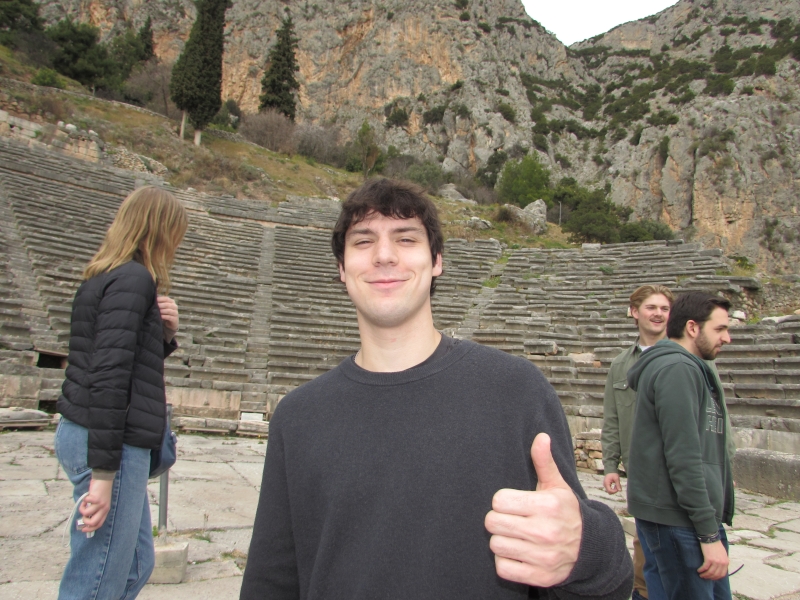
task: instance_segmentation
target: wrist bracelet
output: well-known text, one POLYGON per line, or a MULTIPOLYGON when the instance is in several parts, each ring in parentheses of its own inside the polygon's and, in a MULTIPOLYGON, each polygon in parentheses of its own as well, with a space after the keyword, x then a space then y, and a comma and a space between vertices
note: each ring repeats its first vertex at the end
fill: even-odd
POLYGON ((719 532, 708 535, 698 535, 696 536, 698 540, 701 544, 710 544, 718 542, 721 538, 719 532))

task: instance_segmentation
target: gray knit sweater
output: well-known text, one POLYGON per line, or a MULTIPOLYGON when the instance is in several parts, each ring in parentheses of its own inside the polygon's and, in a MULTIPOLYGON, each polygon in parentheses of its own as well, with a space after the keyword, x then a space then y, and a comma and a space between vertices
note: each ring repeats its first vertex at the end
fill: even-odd
POLYGON ((587 499, 577 477, 568 427, 558 397, 539 370, 528 361, 470 342, 444 339, 434 356, 416 367, 395 374, 363 371, 350 356, 334 369, 292 392, 282 400, 272 419, 261 492, 240 599, 338 599, 509 599, 530 597, 628 599, 632 586, 632 565, 618 518, 605 505, 587 499), (535 489, 537 479, 530 457, 531 442, 540 431, 552 437, 552 452, 559 469, 580 500, 583 522, 583 538, 578 562, 564 585, 548 590, 536 590, 498 578, 484 523, 494 493, 501 488, 535 489))

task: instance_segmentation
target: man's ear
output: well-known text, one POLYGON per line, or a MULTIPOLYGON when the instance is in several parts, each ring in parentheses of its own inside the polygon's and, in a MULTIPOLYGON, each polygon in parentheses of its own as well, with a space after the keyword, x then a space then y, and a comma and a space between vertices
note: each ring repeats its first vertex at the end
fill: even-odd
POLYGON ((344 266, 342 262, 340 262, 339 264, 338 262, 338 267, 340 275, 340 281, 344 283, 345 283, 345 275, 344 266))
POLYGON ((441 275, 443 271, 443 266, 442 255, 443 254, 439 253, 433 266, 432 276, 437 277, 441 275))
POLYGON ((630 311, 630 315, 634 320, 638 322, 639 316, 639 311, 638 307, 632 305, 629 307, 630 311))
POLYGON ((688 336, 693 339, 697 337, 700 332, 701 328, 700 324, 693 320, 688 320, 684 330, 685 336, 688 336))

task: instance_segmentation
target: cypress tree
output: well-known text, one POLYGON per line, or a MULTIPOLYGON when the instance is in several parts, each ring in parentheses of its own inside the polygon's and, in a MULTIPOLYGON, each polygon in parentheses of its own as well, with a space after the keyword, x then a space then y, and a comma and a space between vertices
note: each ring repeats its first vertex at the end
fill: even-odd
POLYGON ((152 21, 150 16, 148 16, 146 22, 140 29, 138 33, 138 38, 141 42, 142 49, 142 53, 140 60, 144 62, 154 57, 154 41, 152 27, 152 21))
POLYGON ((197 0, 198 15, 183 51, 175 65, 170 85, 170 96, 178 108, 185 112, 181 126, 182 139, 187 115, 195 130, 195 144, 199 145, 202 130, 213 118, 221 107, 222 61, 224 46, 223 36, 226 10, 230 5, 230 0, 197 0))
POLYGON ((298 41, 294 34, 294 26, 288 8, 280 28, 276 31, 277 39, 269 54, 268 61, 269 66, 261 82, 262 86, 259 109, 273 108, 282 113, 294 122, 295 116, 295 98, 293 91, 299 89, 299 85, 294 74, 299 70, 295 55, 298 41))

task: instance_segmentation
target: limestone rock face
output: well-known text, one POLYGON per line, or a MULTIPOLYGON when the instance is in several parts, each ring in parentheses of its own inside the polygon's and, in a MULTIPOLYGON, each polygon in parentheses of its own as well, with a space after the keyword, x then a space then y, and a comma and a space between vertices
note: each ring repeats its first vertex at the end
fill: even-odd
MULTIPOLYGON (((299 40, 298 122, 339 125, 347 140, 366 121, 375 129, 380 146, 440 163, 447 172, 474 172, 498 151, 515 154, 534 151, 551 170, 554 182, 567 175, 592 188, 610 183, 612 201, 633 209, 632 219, 659 219, 683 236, 746 258, 769 271, 800 272, 798 193, 800 142, 800 63, 790 55, 776 62, 774 74, 743 75, 728 71, 732 88, 713 96, 706 81, 722 75, 711 57, 726 44, 735 52, 776 44, 771 25, 788 17, 795 25, 800 17, 800 0, 719 0, 705 4, 684 0, 649 18, 621 25, 604 34, 567 48, 525 13, 520 0, 471 0, 463 13, 452 0, 387 0, 379 5, 369 0, 353 0, 343 3, 286 3, 269 0, 235 0, 227 13, 222 99, 234 98, 246 113, 256 111, 266 59, 285 7, 291 11, 299 40), (613 103, 636 91, 636 86, 653 83, 665 61, 689 72, 702 62, 705 74, 668 87, 655 85, 642 98, 643 112, 631 119, 614 121, 613 103), (546 121, 562 125, 535 144, 532 103, 548 102, 546 121), (401 127, 387 127, 387 117, 395 110, 406 110, 409 122, 401 127), (585 110, 586 95, 594 88, 599 100, 597 111, 585 110), (654 119, 661 111, 678 119, 654 119)), ((179 55, 196 14, 192 0, 43 0, 42 13, 49 23, 66 16, 98 25, 106 39, 127 26, 140 27, 149 15, 153 20, 157 56, 169 62, 179 55)))
POLYGON ((515 215, 516 219, 520 221, 535 235, 539 235, 547 231, 547 223, 546 218, 547 208, 546 203, 541 198, 527 205, 524 209, 510 204, 505 204, 504 207, 515 215))

